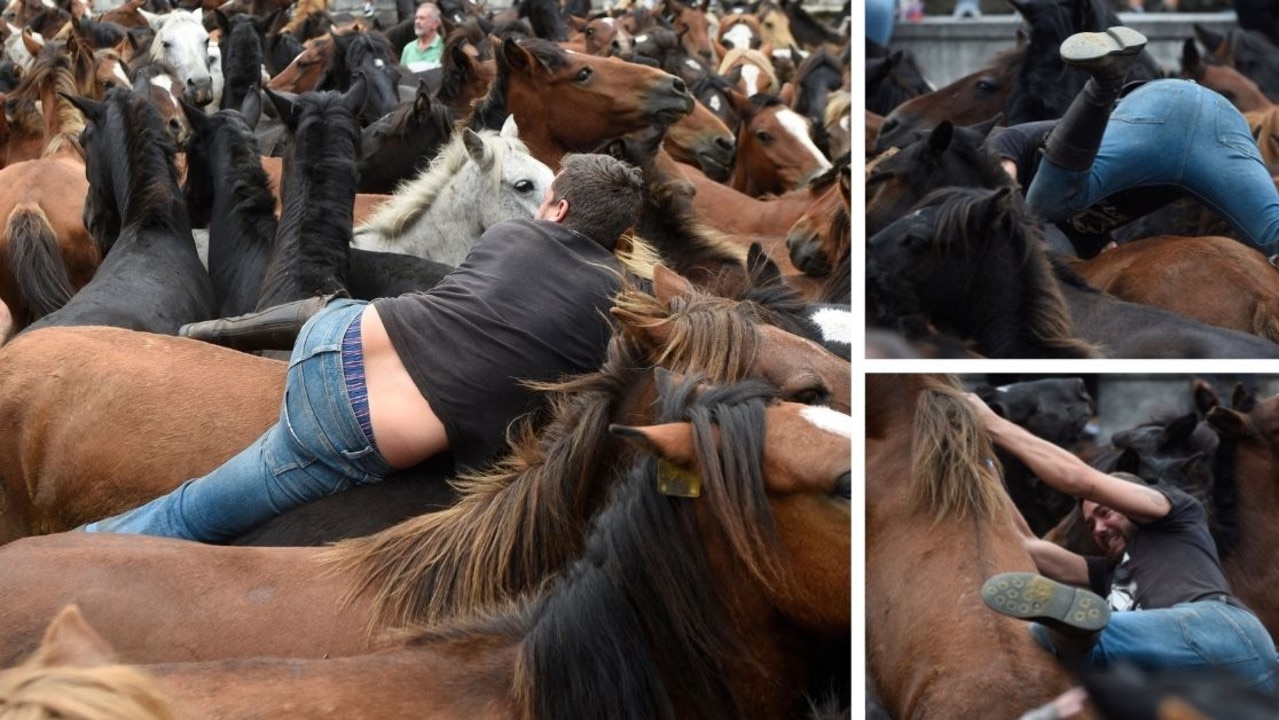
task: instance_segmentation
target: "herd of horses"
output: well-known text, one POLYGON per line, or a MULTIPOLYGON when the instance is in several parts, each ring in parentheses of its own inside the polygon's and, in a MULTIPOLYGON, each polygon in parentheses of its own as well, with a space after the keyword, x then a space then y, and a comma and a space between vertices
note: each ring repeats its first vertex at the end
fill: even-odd
POLYGON ((24 668, 0 672, 0 691, 33 668, 124 663, 141 670, 177 717, 849 717, 851 626, 851 178, 847 34, 813 19, 796 0, 710 7, 673 1, 606 12, 533 0, 497 12, 466 2, 442 2, 446 45, 441 67, 414 76, 398 64, 399 48, 413 39, 412 20, 388 27, 330 12, 320 1, 238 0, 171 7, 162 0, 134 0, 100 14, 81 1, 11 0, 0 21, 0 308, 0 586, 0 666, 24 668), (448 456, 289 512, 227 545, 73 532, 80 525, 136 506, 222 464, 277 420, 287 363, 178 336, 180 326, 334 292, 365 300, 433 288, 491 226, 535 213, 566 153, 605 152, 643 170, 643 211, 622 245, 628 276, 612 310, 615 332, 599 370, 542 387, 548 409, 511 427, 509 455, 487 469, 456 477, 448 456))
MULTIPOLYGON (((1027 0, 1012 3, 1024 21, 1014 44, 993 56, 987 66, 933 91, 908 52, 878 47, 867 61, 866 198, 868 351, 881 356, 946 357, 1279 358, 1279 276, 1263 254, 1240 240, 1216 213, 1193 198, 1179 200, 1113 231, 1114 249, 1075 248, 1056 227, 1039 222, 1012 181, 990 154, 984 138, 993 126, 1059 118, 1088 76, 1081 70, 1063 65, 1057 52, 1061 41, 1075 32, 1100 30, 1121 23, 1107 3, 1094 0, 1027 0)), ((1271 172, 1279 177, 1278 114, 1270 98, 1279 98, 1279 50, 1261 30, 1238 27, 1222 33, 1197 26, 1195 36, 1185 40, 1179 68, 1160 68, 1145 51, 1129 76, 1130 81, 1183 76, 1219 92, 1244 113, 1271 172)))

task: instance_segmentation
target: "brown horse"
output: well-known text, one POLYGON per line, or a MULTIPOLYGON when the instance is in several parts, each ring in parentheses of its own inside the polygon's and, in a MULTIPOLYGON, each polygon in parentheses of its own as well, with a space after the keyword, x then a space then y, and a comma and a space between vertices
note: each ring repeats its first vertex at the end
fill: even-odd
POLYGON ((1217 92, 1227 99, 1242 113, 1264 111, 1274 106, 1261 90, 1257 83, 1244 75, 1231 65, 1216 61, 1207 63, 1201 56, 1193 39, 1187 39, 1183 45, 1183 51, 1180 62, 1180 77, 1191 80, 1217 92))
POLYGON ((621 482, 584 543, 584 555, 535 595, 491 613, 415 633, 404 644, 371 655, 323 660, 260 659, 148 667, 185 718, 297 718, 336 713, 372 720, 405 716, 510 718, 795 717, 808 711, 803 688, 816 660, 813 645, 828 641, 847 645, 851 602, 850 467, 848 417, 787 402, 767 407, 746 388, 711 389, 689 403, 676 387, 663 397, 664 410, 677 422, 613 429, 653 453, 621 482))
POLYGON ((644 129, 655 123, 668 125, 691 112, 694 102, 683 81, 659 70, 613 58, 567 53, 550 41, 536 40, 518 42, 507 38, 497 51, 498 73, 486 97, 476 103, 471 117, 462 122, 475 130, 500 128, 508 115, 515 115, 521 135, 534 157, 556 170, 561 158, 566 152, 587 152, 610 139, 644 129))
POLYGON ((1279 342, 1279 276, 1263 254, 1239 241, 1219 236, 1186 237, 1165 235, 1146 238, 1122 245, 1074 265, 1074 269, 1094 287, 1124 300, 1162 308, 1212 325, 1234 329, 1279 342))
POLYGON ((815 192, 808 186, 767 199, 754 197, 711 179, 699 169, 683 163, 676 164, 666 153, 658 153, 658 163, 671 163, 671 168, 676 170, 695 187, 696 192, 692 199, 694 211, 709 225, 722 232, 733 235, 756 235, 784 237, 792 226, 820 196, 820 192, 815 192))
POLYGON ((736 140, 733 132, 718 116, 700 102, 695 102, 692 112, 676 121, 668 130, 664 144, 667 151, 675 160, 698 166, 709 176, 721 181, 730 178, 736 155, 736 140))
POLYGON ((303 45, 303 50, 285 69, 278 73, 266 84, 271 90, 298 93, 317 90, 324 78, 328 68, 334 61, 338 52, 336 43, 331 35, 326 34, 306 41, 303 45))
POLYGON ((779 96, 757 95, 749 98, 732 89, 728 96, 741 121, 737 137, 737 158, 729 184, 732 188, 754 197, 770 194, 779 194, 802 187, 808 180, 830 168, 831 163, 816 146, 811 137, 812 121, 789 108, 793 97, 793 86, 785 85, 779 96))
POLYGON ((84 160, 77 138, 85 123, 82 114, 57 93, 76 94, 94 89, 91 53, 74 35, 65 42, 46 42, 14 95, 20 107, 42 108, 39 122, 32 118, 25 132, 38 139, 42 155, 0 168, 0 288, 0 301, 9 307, 15 332, 64 305, 77 290, 89 282, 103 258, 84 223, 83 214, 88 188, 84 160))
POLYGON ((821 278, 830 275, 840 260, 848 261, 851 241, 851 225, 849 211, 851 199, 851 165, 846 157, 838 167, 839 181, 831 185, 804 215, 800 217, 792 227, 786 238, 789 259, 795 268, 807 275, 821 278))
POLYGON ((569 39, 559 44, 567 50, 605 57, 617 57, 630 60, 634 53, 634 42, 631 36, 614 17, 607 16, 588 18, 568 17, 570 32, 569 39))
MULTIPOLYGON (((24 590, 0 595, 0 664, 30 651, 47 620, 68 602, 77 602, 126 658, 148 662, 267 655, 298 657, 353 654, 370 648, 367 628, 386 626, 372 618, 416 620, 441 617, 530 590, 580 551, 581 533, 612 483, 614 465, 602 461, 608 421, 645 422, 647 368, 656 365, 726 383, 757 376, 782 389, 783 397, 846 410, 851 400, 850 366, 809 342, 757 321, 761 308, 704 295, 660 267, 654 277, 656 297, 629 292, 607 363, 599 372, 564 383, 552 404, 552 419, 539 436, 520 435, 509 458, 485 478, 468 481, 460 505, 332 550, 337 572, 316 575, 316 549, 220 548, 162 539, 67 534, 19 540, 0 548, 0 585, 24 590), (367 588, 344 607, 339 599, 353 588, 367 588), (401 548, 388 556, 381 546, 401 548)), ((276 419, 285 365, 221 350, 170 338, 96 328, 37 331, 1 351, 0 398, 5 426, 18 429, 3 447, 3 466, 24 468, 4 489, 3 509, 52 502, 108 482, 140 488, 165 477, 169 487, 242 448, 276 419), (110 377, 114 401, 106 412, 53 413, 76 387, 103 388, 110 377), (82 360, 63 364, 61 383, 35 388, 56 395, 47 401, 7 390, 31 381, 21 366, 43 369, 67 353, 82 360), (59 468, 20 463, 13 454, 60 447, 59 468), (152 380, 144 385, 119 380, 144 375, 152 380), (101 345, 84 344, 84 336, 98 336, 101 345), (76 437, 76 443, 54 443, 56 437, 76 437)), ((90 513, 96 518, 125 509, 130 503, 110 498, 90 513)), ((15 528, 22 518, 5 518, 15 528)))
POLYGON ((1015 73, 1020 64, 1017 58, 1024 53, 1024 47, 1017 47, 996 56, 989 65, 961 78, 942 88, 910 99, 899 105, 884 118, 875 146, 876 155, 889 147, 903 147, 913 142, 917 134, 933 129, 945 121, 964 126, 982 123, 1003 112, 1015 80, 1015 73))
POLYGON ((706 12, 711 0, 702 0, 695 5, 682 3, 678 0, 664 0, 662 7, 663 14, 668 21, 668 26, 678 34, 681 44, 688 56, 700 59, 704 63, 713 64, 717 56, 711 40, 706 12))
POLYGON ((731 81, 740 92, 750 97, 760 94, 776 95, 780 93, 781 85, 770 58, 760 51, 747 48, 736 48, 727 52, 718 67, 717 73, 731 81))
POLYGON ((868 668, 875 691, 893 717, 930 718, 1015 718, 1053 698, 1071 685, 1062 667, 1034 642, 1025 623, 996 614, 985 607, 978 592, 984 580, 1002 571, 1034 571, 1035 567, 1010 519, 1008 500, 994 466, 991 442, 961 395, 957 381, 925 375, 868 375, 866 385, 866 635, 868 668))

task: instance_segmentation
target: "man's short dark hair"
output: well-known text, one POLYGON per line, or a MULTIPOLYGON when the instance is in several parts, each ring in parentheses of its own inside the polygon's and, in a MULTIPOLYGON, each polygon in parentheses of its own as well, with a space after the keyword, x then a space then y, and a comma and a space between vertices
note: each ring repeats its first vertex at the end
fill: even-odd
POLYGON ((565 199, 569 205, 568 213, 563 221, 564 225, 594 240, 610 250, 614 248, 620 236, 636 222, 642 204, 643 178, 639 170, 608 155, 596 154, 570 154, 563 158, 561 171, 554 181, 552 187, 553 203, 565 199))

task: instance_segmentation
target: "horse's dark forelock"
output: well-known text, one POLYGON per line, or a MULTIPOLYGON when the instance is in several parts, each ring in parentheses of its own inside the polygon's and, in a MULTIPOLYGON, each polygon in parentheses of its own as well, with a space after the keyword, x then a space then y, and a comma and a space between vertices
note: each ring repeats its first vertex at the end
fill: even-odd
POLYGON ((534 604, 529 616, 532 623, 517 669, 517 698, 530 717, 672 717, 671 690, 691 703, 692 715, 737 717, 746 712, 727 684, 724 659, 751 662, 755 654, 732 629, 712 578, 703 538, 709 532, 725 538, 751 575, 761 574, 764 585, 774 582, 778 573, 778 543, 770 509, 764 494, 761 454, 764 436, 764 408, 773 391, 754 383, 703 394, 692 401, 689 382, 663 393, 661 420, 691 422, 702 475, 703 496, 693 501, 665 497, 656 491, 657 461, 648 457, 615 492, 595 522, 583 556, 534 604), (695 502, 711 513, 713 529, 699 530, 695 502), (567 631, 584 642, 560 642, 567 631))
POLYGON ((568 64, 568 55, 559 45, 547 40, 534 38, 519 41, 520 46, 532 54, 549 72, 553 73, 568 64))

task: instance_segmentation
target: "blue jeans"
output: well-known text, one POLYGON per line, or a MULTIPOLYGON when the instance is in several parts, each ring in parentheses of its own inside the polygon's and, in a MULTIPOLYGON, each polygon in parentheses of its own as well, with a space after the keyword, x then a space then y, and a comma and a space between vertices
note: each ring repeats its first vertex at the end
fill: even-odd
POLYGON ((1148 82, 1120 100, 1108 123, 1096 158, 1089 171, 1065 171, 1043 158, 1027 192, 1027 202, 1050 222, 1064 221, 1114 193, 1139 186, 1178 185, 1230 222, 1250 243, 1268 255, 1279 253, 1279 195, 1244 118, 1219 94, 1188 81, 1169 79, 1148 82))
MULTIPOLYGON (((1213 668, 1240 674, 1254 687, 1269 692, 1274 692, 1277 660, 1275 644, 1259 619, 1249 611, 1217 600, 1178 604, 1170 608, 1114 612, 1092 648, 1083 658, 1086 663, 1101 666, 1124 661, 1147 670, 1213 668)), ((1035 637, 1050 649, 1051 642, 1041 626, 1033 626, 1035 637)))
POLYGON ((391 470, 361 426, 351 402, 343 372, 341 342, 346 330, 362 313, 367 303, 346 299, 333 301, 309 320, 300 331, 289 362, 284 399, 278 422, 248 447, 206 476, 189 480, 171 492, 133 510, 84 526, 84 531, 146 534, 210 542, 228 542, 282 512, 358 484, 369 484, 382 480, 391 470))
POLYGON ((897 0, 866 0, 865 36, 882 46, 887 46, 890 42, 894 26, 894 18, 897 0))

